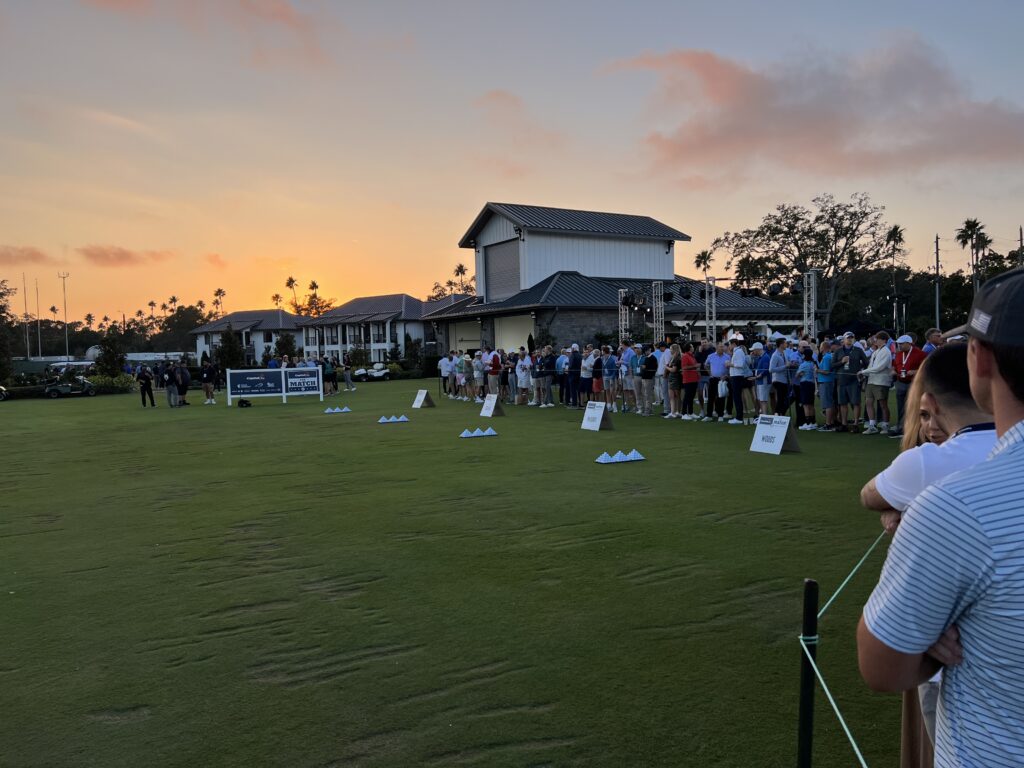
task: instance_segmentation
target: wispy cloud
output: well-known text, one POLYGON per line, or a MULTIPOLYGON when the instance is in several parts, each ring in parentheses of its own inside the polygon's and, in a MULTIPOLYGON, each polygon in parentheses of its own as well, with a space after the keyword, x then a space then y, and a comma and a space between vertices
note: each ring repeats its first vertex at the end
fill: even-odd
POLYGON ((173 253, 166 251, 138 251, 111 245, 90 245, 75 249, 84 259, 95 266, 116 268, 140 266, 168 260, 173 258, 173 253))
POLYGON ((205 254, 203 258, 209 265, 217 269, 223 269, 227 268, 228 264, 227 260, 219 254, 215 253, 205 254))
POLYGON ((506 179, 516 179, 529 175, 531 171, 530 165, 521 159, 501 158, 492 151, 496 147, 522 158, 528 157, 533 159, 562 150, 567 143, 565 134, 546 127, 536 118, 518 95, 503 89, 494 89, 473 100, 472 104, 482 116, 490 146, 487 154, 477 153, 482 162, 486 162, 495 173, 506 179))
POLYGON ((132 19, 167 18, 195 34, 228 30, 239 34, 247 45, 252 63, 263 66, 284 63, 297 63, 318 68, 332 61, 320 38, 320 32, 327 19, 302 9, 290 0, 83 0, 87 5, 132 19))
POLYGON ((32 246, 22 246, 0 245, 0 267, 11 267, 21 265, 38 265, 53 264, 57 261, 40 249, 32 246))
POLYGON ((753 166, 827 175, 907 174, 938 167, 1024 163, 1024 110, 1019 104, 979 99, 958 79, 937 51, 914 38, 852 58, 821 52, 799 61, 759 69, 703 50, 679 50, 662 54, 648 54, 615 63, 609 69, 651 71, 658 76, 656 99, 663 108, 683 116, 673 129, 652 131, 642 140, 656 170, 680 178, 710 179, 742 176, 753 166))

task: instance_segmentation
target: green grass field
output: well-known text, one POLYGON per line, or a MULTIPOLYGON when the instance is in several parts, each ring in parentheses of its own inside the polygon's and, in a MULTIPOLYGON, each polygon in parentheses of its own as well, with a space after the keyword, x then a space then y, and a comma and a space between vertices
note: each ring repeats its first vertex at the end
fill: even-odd
MULTIPOLYGON (((492 421, 499 438, 458 440, 461 430, 486 425, 473 405, 442 400, 434 410, 409 409, 418 381, 363 385, 327 404, 349 404, 354 413, 326 416, 316 399, 256 400, 254 408, 140 409, 136 396, 0 403, 1 499, 0 765, 7 766, 605 766, 787 766, 794 765, 802 578, 816 577, 826 598, 880 531, 877 516, 860 510, 856 491, 896 453, 896 441, 859 435, 799 434, 803 453, 773 457, 748 453, 752 428, 616 416, 613 432, 581 432, 579 412, 517 408, 492 421), (593 463, 602 451, 639 449, 649 461, 606 466, 593 463), (376 418, 404 413, 411 423, 378 426, 376 418)), ((854 628, 885 554, 881 547, 823 621, 819 661, 871 765, 895 765, 899 742, 899 700, 869 693, 856 672, 854 628)), ((819 690, 815 762, 835 768, 856 762, 819 690)))

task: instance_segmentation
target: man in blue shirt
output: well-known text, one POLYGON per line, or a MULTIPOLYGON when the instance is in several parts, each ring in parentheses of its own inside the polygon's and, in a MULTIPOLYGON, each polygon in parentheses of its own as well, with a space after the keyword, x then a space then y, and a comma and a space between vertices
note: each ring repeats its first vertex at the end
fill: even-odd
POLYGON ((835 414, 835 377, 832 370, 833 360, 830 343, 826 341, 821 344, 820 351, 820 358, 816 370, 817 388, 822 410, 825 415, 825 423, 818 431, 834 432, 835 414))
POLYGON ((1015 269, 987 281, 976 295, 967 324, 946 335, 969 334, 967 361, 971 393, 981 411, 993 414, 998 441, 989 460, 941 480, 917 497, 902 516, 878 584, 865 607, 857 633, 860 672, 871 688, 885 692, 912 689, 944 667, 936 721, 935 768, 1008 768, 1024 765, 1024 576, 1021 554, 1024 549, 1024 269, 1015 269))
POLYGON ((720 421, 725 421, 726 404, 728 400, 728 393, 724 397, 719 395, 720 381, 728 381, 728 369, 731 358, 725 351, 724 343, 718 343, 713 351, 707 357, 705 363, 707 367, 709 376, 708 381, 708 405, 704 421, 712 421, 716 418, 720 421))
POLYGON ((567 349, 562 348, 560 354, 556 360, 556 375, 559 387, 559 398, 560 404, 564 406, 568 404, 569 400, 568 375, 569 354, 567 349))

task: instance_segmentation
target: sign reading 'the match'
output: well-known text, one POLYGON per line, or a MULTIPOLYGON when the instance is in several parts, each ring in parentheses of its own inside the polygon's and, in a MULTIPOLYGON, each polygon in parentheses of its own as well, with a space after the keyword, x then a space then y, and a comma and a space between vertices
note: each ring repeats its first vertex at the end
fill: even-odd
POLYGON ((594 401, 590 401, 587 405, 583 418, 581 429, 590 431, 609 430, 613 429, 611 419, 605 403, 594 401))
POLYGON ((411 407, 414 409, 418 409, 431 407, 435 407, 435 404, 430 396, 429 391, 425 389, 417 390, 417 394, 411 407))
POLYGON ((323 402, 322 369, 318 368, 274 369, 252 369, 234 370, 230 369, 226 370, 227 400, 228 407, 232 405, 233 400, 241 398, 268 397, 279 397, 286 403, 289 396, 316 395, 323 402))
POLYGON ((755 433, 749 451, 778 455, 783 451, 790 452, 800 452, 800 448, 789 416, 762 415, 758 417, 755 433))
POLYGON ((504 412, 496 394, 488 394, 485 398, 483 406, 480 413, 481 417, 505 416, 504 412))

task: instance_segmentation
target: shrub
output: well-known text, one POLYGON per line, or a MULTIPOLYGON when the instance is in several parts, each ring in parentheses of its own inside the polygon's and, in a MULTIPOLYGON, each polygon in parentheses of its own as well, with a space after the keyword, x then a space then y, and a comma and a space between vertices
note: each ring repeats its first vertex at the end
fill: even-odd
POLYGON ((400 378, 403 372, 402 366, 396 362, 392 362, 387 364, 387 369, 389 372, 391 378, 395 379, 400 378))
POLYGON ((131 392, 135 388, 136 383, 133 377, 123 373, 113 377, 101 374, 92 376, 89 380, 95 388, 98 394, 115 394, 131 392))

